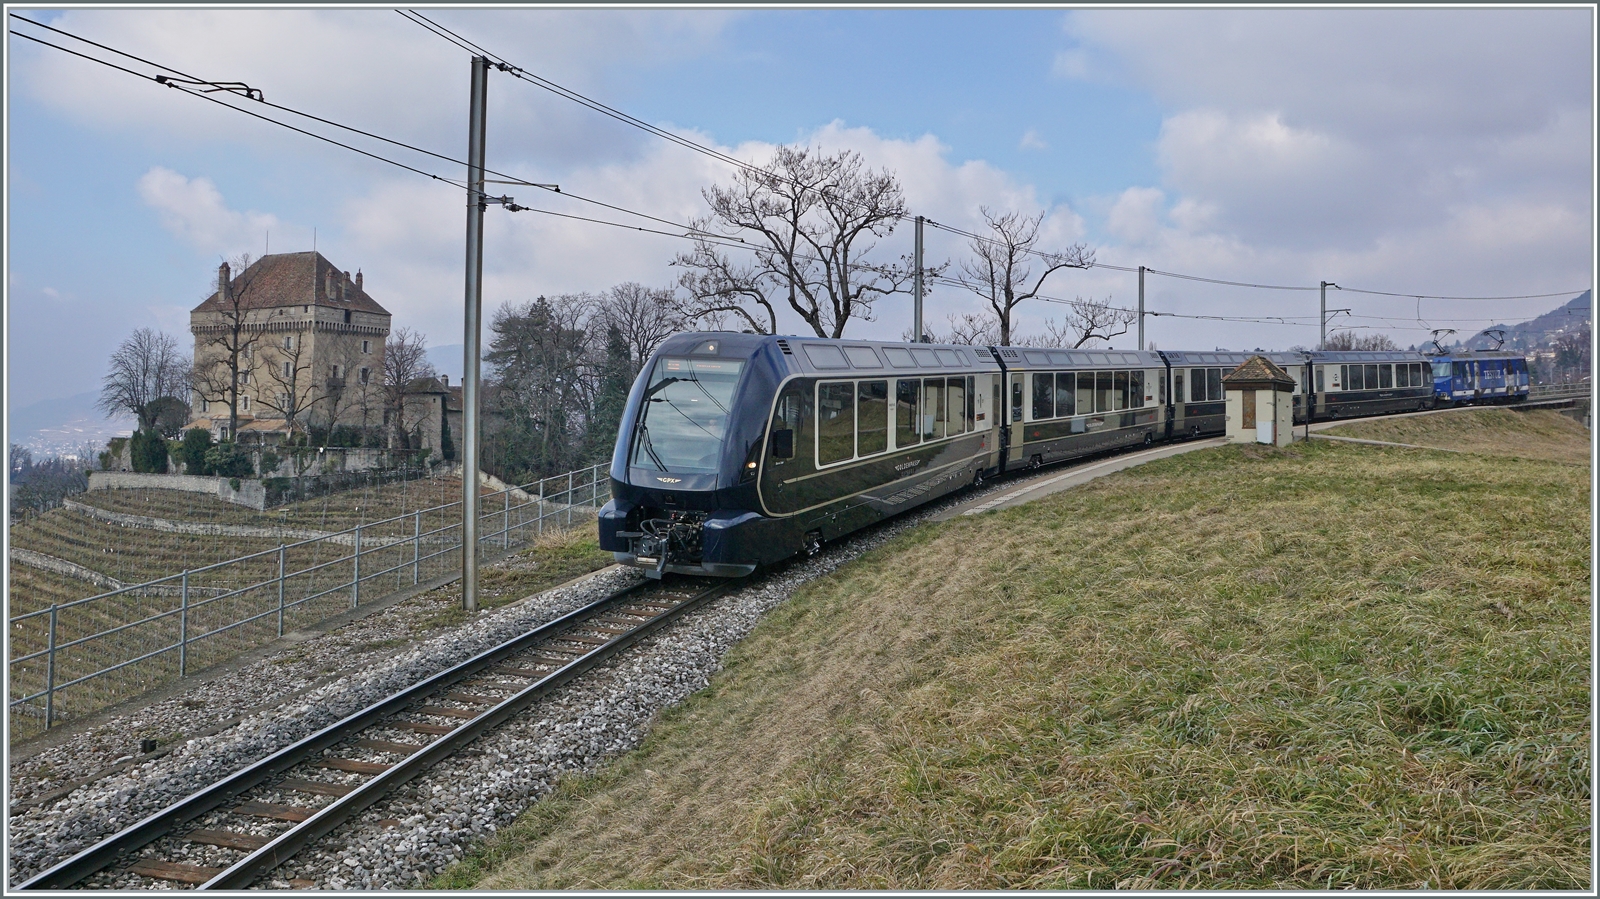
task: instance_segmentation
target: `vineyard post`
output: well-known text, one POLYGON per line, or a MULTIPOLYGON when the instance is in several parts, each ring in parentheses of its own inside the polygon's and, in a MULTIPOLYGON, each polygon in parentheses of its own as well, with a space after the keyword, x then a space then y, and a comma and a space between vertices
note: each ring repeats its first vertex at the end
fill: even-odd
POLYGON ((46 705, 45 726, 48 730, 53 724, 57 633, 58 605, 54 603, 50 606, 47 663, 46 705))
POLYGON ((185 570, 182 575, 180 622, 179 659, 180 663, 180 678, 186 676, 187 633, 189 596, 189 571, 185 570))
POLYGON ((509 504, 511 497, 509 486, 502 494, 502 529, 501 533, 503 550, 509 547, 509 504))
POLYGON ((567 475, 568 484, 566 494, 567 518, 566 524, 569 529, 572 523, 573 485, 573 472, 569 471, 567 475))
POLYGON ((284 633, 285 586, 285 562, 286 550, 284 544, 280 544, 278 559, 278 592, 277 635, 281 638, 284 633))
POLYGON ((413 568, 413 585, 415 586, 419 581, 420 547, 420 519, 421 509, 414 512, 413 568))
POLYGON ((352 588, 352 608, 359 607, 360 574, 361 538, 362 526, 358 523, 354 533, 353 573, 352 588))
POLYGON ((543 520, 545 516, 545 501, 544 480, 542 477, 538 483, 538 507, 537 530, 538 536, 542 536, 543 530, 543 520))

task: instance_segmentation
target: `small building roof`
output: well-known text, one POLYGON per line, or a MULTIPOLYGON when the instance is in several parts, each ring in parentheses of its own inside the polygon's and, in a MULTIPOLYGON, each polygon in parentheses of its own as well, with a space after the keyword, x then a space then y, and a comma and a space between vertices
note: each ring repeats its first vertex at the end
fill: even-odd
MULTIPOLYGON (((345 274, 317 251, 268 255, 255 261, 243 271, 233 276, 230 283, 233 294, 240 297, 242 308, 274 308, 286 306, 311 305, 348 309, 382 315, 391 315, 388 311, 369 296, 354 278, 345 287, 343 300, 327 296, 326 284, 330 273, 341 282, 345 274)), ((220 312, 227 308, 220 300, 218 292, 213 292, 191 312, 220 312)))
POLYGON ((1223 386, 1241 389, 1272 387, 1283 387, 1292 391, 1295 381, 1286 371, 1271 361, 1260 355, 1253 355, 1231 372, 1222 377, 1223 386))

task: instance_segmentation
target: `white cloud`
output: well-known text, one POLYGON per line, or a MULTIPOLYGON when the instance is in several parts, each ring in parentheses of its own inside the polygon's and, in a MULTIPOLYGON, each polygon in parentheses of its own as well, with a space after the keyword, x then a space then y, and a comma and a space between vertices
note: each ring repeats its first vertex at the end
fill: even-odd
POLYGON ((163 228, 199 251, 227 255, 262 246, 266 234, 279 226, 278 219, 270 214, 255 212, 239 212, 228 208, 220 192, 209 178, 201 177, 190 179, 163 167, 153 167, 138 180, 137 187, 142 200, 159 214, 163 228))
POLYGON ((1028 149, 1039 150, 1048 149, 1048 145, 1038 134, 1036 130, 1029 128, 1022 136, 1019 142, 1019 149, 1030 150, 1028 149))

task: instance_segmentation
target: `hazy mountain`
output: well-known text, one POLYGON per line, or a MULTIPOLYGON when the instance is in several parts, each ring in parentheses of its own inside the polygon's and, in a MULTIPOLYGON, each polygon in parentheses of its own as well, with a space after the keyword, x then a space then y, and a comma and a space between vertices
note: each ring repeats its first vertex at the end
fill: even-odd
POLYGON ((1585 291, 1564 305, 1528 321, 1513 325, 1496 324, 1463 341, 1462 345, 1470 349, 1489 349, 1495 347, 1495 342, 1484 334, 1491 330, 1498 329, 1506 331, 1505 349, 1526 349, 1549 346, 1557 337, 1584 327, 1591 321, 1592 315, 1591 291, 1585 291))

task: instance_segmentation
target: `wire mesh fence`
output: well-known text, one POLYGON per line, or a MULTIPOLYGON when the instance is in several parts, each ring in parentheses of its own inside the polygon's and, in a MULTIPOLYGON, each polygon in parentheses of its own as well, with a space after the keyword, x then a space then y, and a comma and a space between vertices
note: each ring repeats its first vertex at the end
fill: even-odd
MULTIPOLYGON (((253 553, 9 618, 9 713, 12 735, 26 737, 228 659, 300 628, 442 576, 461 571, 462 502, 455 501, 253 553)), ((596 466, 485 494, 480 499, 479 552, 527 546, 548 530, 563 530, 591 521, 595 510, 611 497, 607 465, 596 466)))

